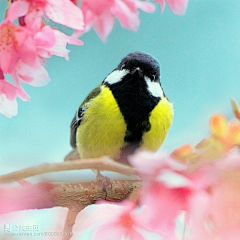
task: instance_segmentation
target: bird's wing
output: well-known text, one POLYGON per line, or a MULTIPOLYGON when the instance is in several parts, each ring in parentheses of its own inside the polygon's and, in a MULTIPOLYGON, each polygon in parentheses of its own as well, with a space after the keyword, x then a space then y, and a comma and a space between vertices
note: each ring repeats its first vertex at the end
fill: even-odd
POLYGON ((76 134, 78 126, 80 125, 83 119, 86 108, 87 109, 89 101, 90 101, 94 98, 97 97, 101 90, 101 85, 99 85, 99 86, 92 90, 89 94, 85 99, 78 109, 74 116, 72 121, 70 125, 71 130, 70 131, 70 143, 73 148, 76 148, 76 134))

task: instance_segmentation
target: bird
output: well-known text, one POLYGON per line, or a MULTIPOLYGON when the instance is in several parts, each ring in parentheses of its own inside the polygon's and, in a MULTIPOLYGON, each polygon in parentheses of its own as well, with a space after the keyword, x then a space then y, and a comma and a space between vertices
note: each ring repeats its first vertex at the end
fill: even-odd
POLYGON ((161 85, 160 78, 160 64, 154 57, 147 53, 137 51, 130 53, 122 59, 116 68, 106 76, 104 80, 94 89, 89 93, 76 112, 70 125, 70 143, 73 149, 76 149, 81 159, 95 158, 107 156, 117 161, 128 164, 128 156, 134 152, 138 148, 151 151, 157 151, 160 147, 165 138, 172 123, 173 117, 173 105, 166 96, 161 85))

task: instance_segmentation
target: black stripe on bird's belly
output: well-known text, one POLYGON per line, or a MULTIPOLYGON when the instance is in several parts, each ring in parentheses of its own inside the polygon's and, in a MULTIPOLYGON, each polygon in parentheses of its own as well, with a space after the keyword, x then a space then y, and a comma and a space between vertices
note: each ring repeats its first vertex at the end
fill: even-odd
POLYGON ((152 96, 148 91, 146 82, 141 74, 137 72, 133 74, 129 74, 124 77, 121 81, 114 84, 108 86, 111 90, 117 102, 121 112, 123 114, 127 127, 125 138, 125 142, 130 143, 136 146, 140 144, 142 139, 143 133, 149 131, 151 127, 149 120, 149 116, 154 107, 158 104, 160 98, 152 96))

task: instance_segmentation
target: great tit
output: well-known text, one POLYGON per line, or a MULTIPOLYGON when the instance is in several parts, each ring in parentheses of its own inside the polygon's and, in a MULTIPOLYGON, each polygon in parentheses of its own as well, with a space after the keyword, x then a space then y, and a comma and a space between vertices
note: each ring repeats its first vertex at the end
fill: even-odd
POLYGON ((70 143, 73 148, 77 150, 81 159, 93 158, 107 156, 118 161, 126 162, 126 157, 138 148, 153 151, 158 150, 166 136, 171 125, 173 117, 173 108, 165 94, 161 86, 160 79, 160 69, 159 62, 149 54, 138 52, 133 52, 124 57, 116 68, 102 81, 100 85, 90 92, 78 109, 71 123, 70 143))

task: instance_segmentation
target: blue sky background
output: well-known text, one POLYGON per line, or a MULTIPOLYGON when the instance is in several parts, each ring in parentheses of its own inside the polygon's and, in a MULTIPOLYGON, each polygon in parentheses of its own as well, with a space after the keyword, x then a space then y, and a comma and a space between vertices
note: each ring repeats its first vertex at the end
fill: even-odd
MULTIPOLYGON (((47 61, 46 67, 51 78, 51 82, 46 87, 36 88, 24 85, 25 89, 31 97, 31 102, 19 102, 19 114, 11 119, 0 115, 0 174, 45 162, 61 162, 66 154, 71 150, 69 143, 69 125, 77 108, 89 92, 102 81, 107 74, 113 69, 126 54, 136 50, 148 52, 157 58, 161 64, 161 82, 167 96, 174 104, 175 113, 173 125, 166 140, 161 149, 169 152, 176 147, 186 143, 197 143, 208 134, 208 119, 214 112, 221 112, 232 118, 229 98, 233 98, 240 101, 240 1, 224 0, 190 0, 185 16, 174 16, 168 8, 161 15, 158 5, 155 14, 140 13, 141 24, 138 32, 134 32, 121 28, 117 20, 115 26, 106 43, 102 43, 94 31, 85 34, 81 39, 86 45, 78 47, 68 46, 71 51, 69 62, 57 57, 53 57, 47 61)), ((0 0, 0 17, 2 21, 7 1, 0 0)))

